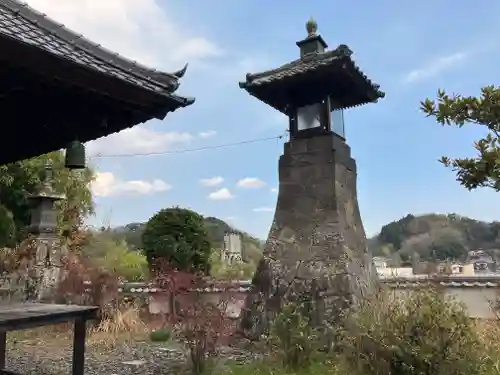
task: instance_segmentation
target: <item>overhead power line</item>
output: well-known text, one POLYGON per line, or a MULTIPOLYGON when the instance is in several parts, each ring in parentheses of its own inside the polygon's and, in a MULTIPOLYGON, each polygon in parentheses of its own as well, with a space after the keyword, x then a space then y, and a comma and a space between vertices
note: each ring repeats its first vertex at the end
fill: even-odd
POLYGON ((95 158, 117 158, 126 157, 149 156, 159 155, 174 154, 178 154, 192 152, 208 150, 212 150, 216 149, 248 144, 267 141, 272 140, 278 140, 284 138, 285 134, 278 136, 259 138, 237 142, 216 145, 196 148, 173 150, 158 152, 140 153, 118 154, 97 154, 89 157, 92 159, 95 158))

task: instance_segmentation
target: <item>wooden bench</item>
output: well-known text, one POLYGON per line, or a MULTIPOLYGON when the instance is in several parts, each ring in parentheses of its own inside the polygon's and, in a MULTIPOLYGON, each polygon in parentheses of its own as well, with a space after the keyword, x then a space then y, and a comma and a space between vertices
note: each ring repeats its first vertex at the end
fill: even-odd
POLYGON ((63 305, 32 303, 22 303, 20 304, 12 304, 0 305, 0 375, 20 375, 5 369, 6 341, 7 332, 56 324, 66 322, 74 322, 73 354, 72 363, 72 375, 84 375, 84 369, 85 340, 86 332, 86 321, 96 319, 98 311, 97 307, 71 305, 63 305))

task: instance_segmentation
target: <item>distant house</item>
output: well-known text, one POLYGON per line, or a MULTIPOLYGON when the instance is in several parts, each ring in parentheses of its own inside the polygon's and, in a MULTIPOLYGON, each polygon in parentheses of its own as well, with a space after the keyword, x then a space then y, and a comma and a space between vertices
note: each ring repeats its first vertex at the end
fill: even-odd
POLYGON ((376 268, 387 268, 388 264, 388 259, 383 257, 373 257, 373 263, 376 268))
POLYGON ((488 273, 495 272, 497 267, 496 268, 496 263, 494 259, 484 251, 481 249, 476 250, 468 252, 468 262, 472 263, 474 268, 475 273, 488 273))
POLYGON ((447 274, 456 275, 471 276, 475 275, 475 273, 474 264, 472 263, 460 264, 462 263, 443 263, 439 265, 439 273, 443 273, 447 274))

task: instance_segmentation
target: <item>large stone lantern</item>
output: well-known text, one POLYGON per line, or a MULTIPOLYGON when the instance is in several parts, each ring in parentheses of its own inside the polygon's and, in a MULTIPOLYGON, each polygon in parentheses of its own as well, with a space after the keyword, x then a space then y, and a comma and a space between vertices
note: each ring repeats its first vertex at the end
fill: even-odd
POLYGON ((249 94, 288 116, 290 137, 279 160, 279 193, 274 219, 267 241, 263 257, 253 281, 255 294, 247 304, 246 326, 250 320, 265 322, 267 317, 255 317, 256 311, 252 306, 256 304, 257 294, 261 296, 268 312, 278 305, 269 302, 278 295, 278 279, 312 281, 322 292, 314 297, 324 302, 324 311, 339 310, 334 301, 343 301, 342 309, 350 306, 354 298, 370 291, 376 277, 367 247, 366 237, 358 206, 356 180, 356 164, 346 140, 343 110, 375 102, 386 95, 360 71, 352 59, 352 52, 348 46, 342 45, 328 52, 326 42, 317 32, 317 24, 311 19, 306 25, 308 36, 296 44, 300 50, 300 58, 275 69, 255 74, 247 74, 246 81, 239 83, 249 94))

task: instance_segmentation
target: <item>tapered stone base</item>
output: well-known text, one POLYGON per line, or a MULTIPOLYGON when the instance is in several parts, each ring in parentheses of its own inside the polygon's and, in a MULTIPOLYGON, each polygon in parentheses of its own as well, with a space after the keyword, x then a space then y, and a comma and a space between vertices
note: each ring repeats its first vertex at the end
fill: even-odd
POLYGON ((344 314, 357 298, 373 292, 377 288, 376 275, 367 248, 366 237, 358 208, 356 181, 356 165, 350 154, 350 149, 343 139, 333 134, 326 134, 303 139, 294 139, 285 144, 285 150, 279 161, 279 193, 275 215, 261 262, 254 277, 254 292, 247 301, 243 319, 243 329, 251 336, 259 335, 266 327, 273 311, 277 310, 291 290, 300 290, 302 294, 308 294, 321 304, 315 309, 319 320, 334 320, 344 314))

